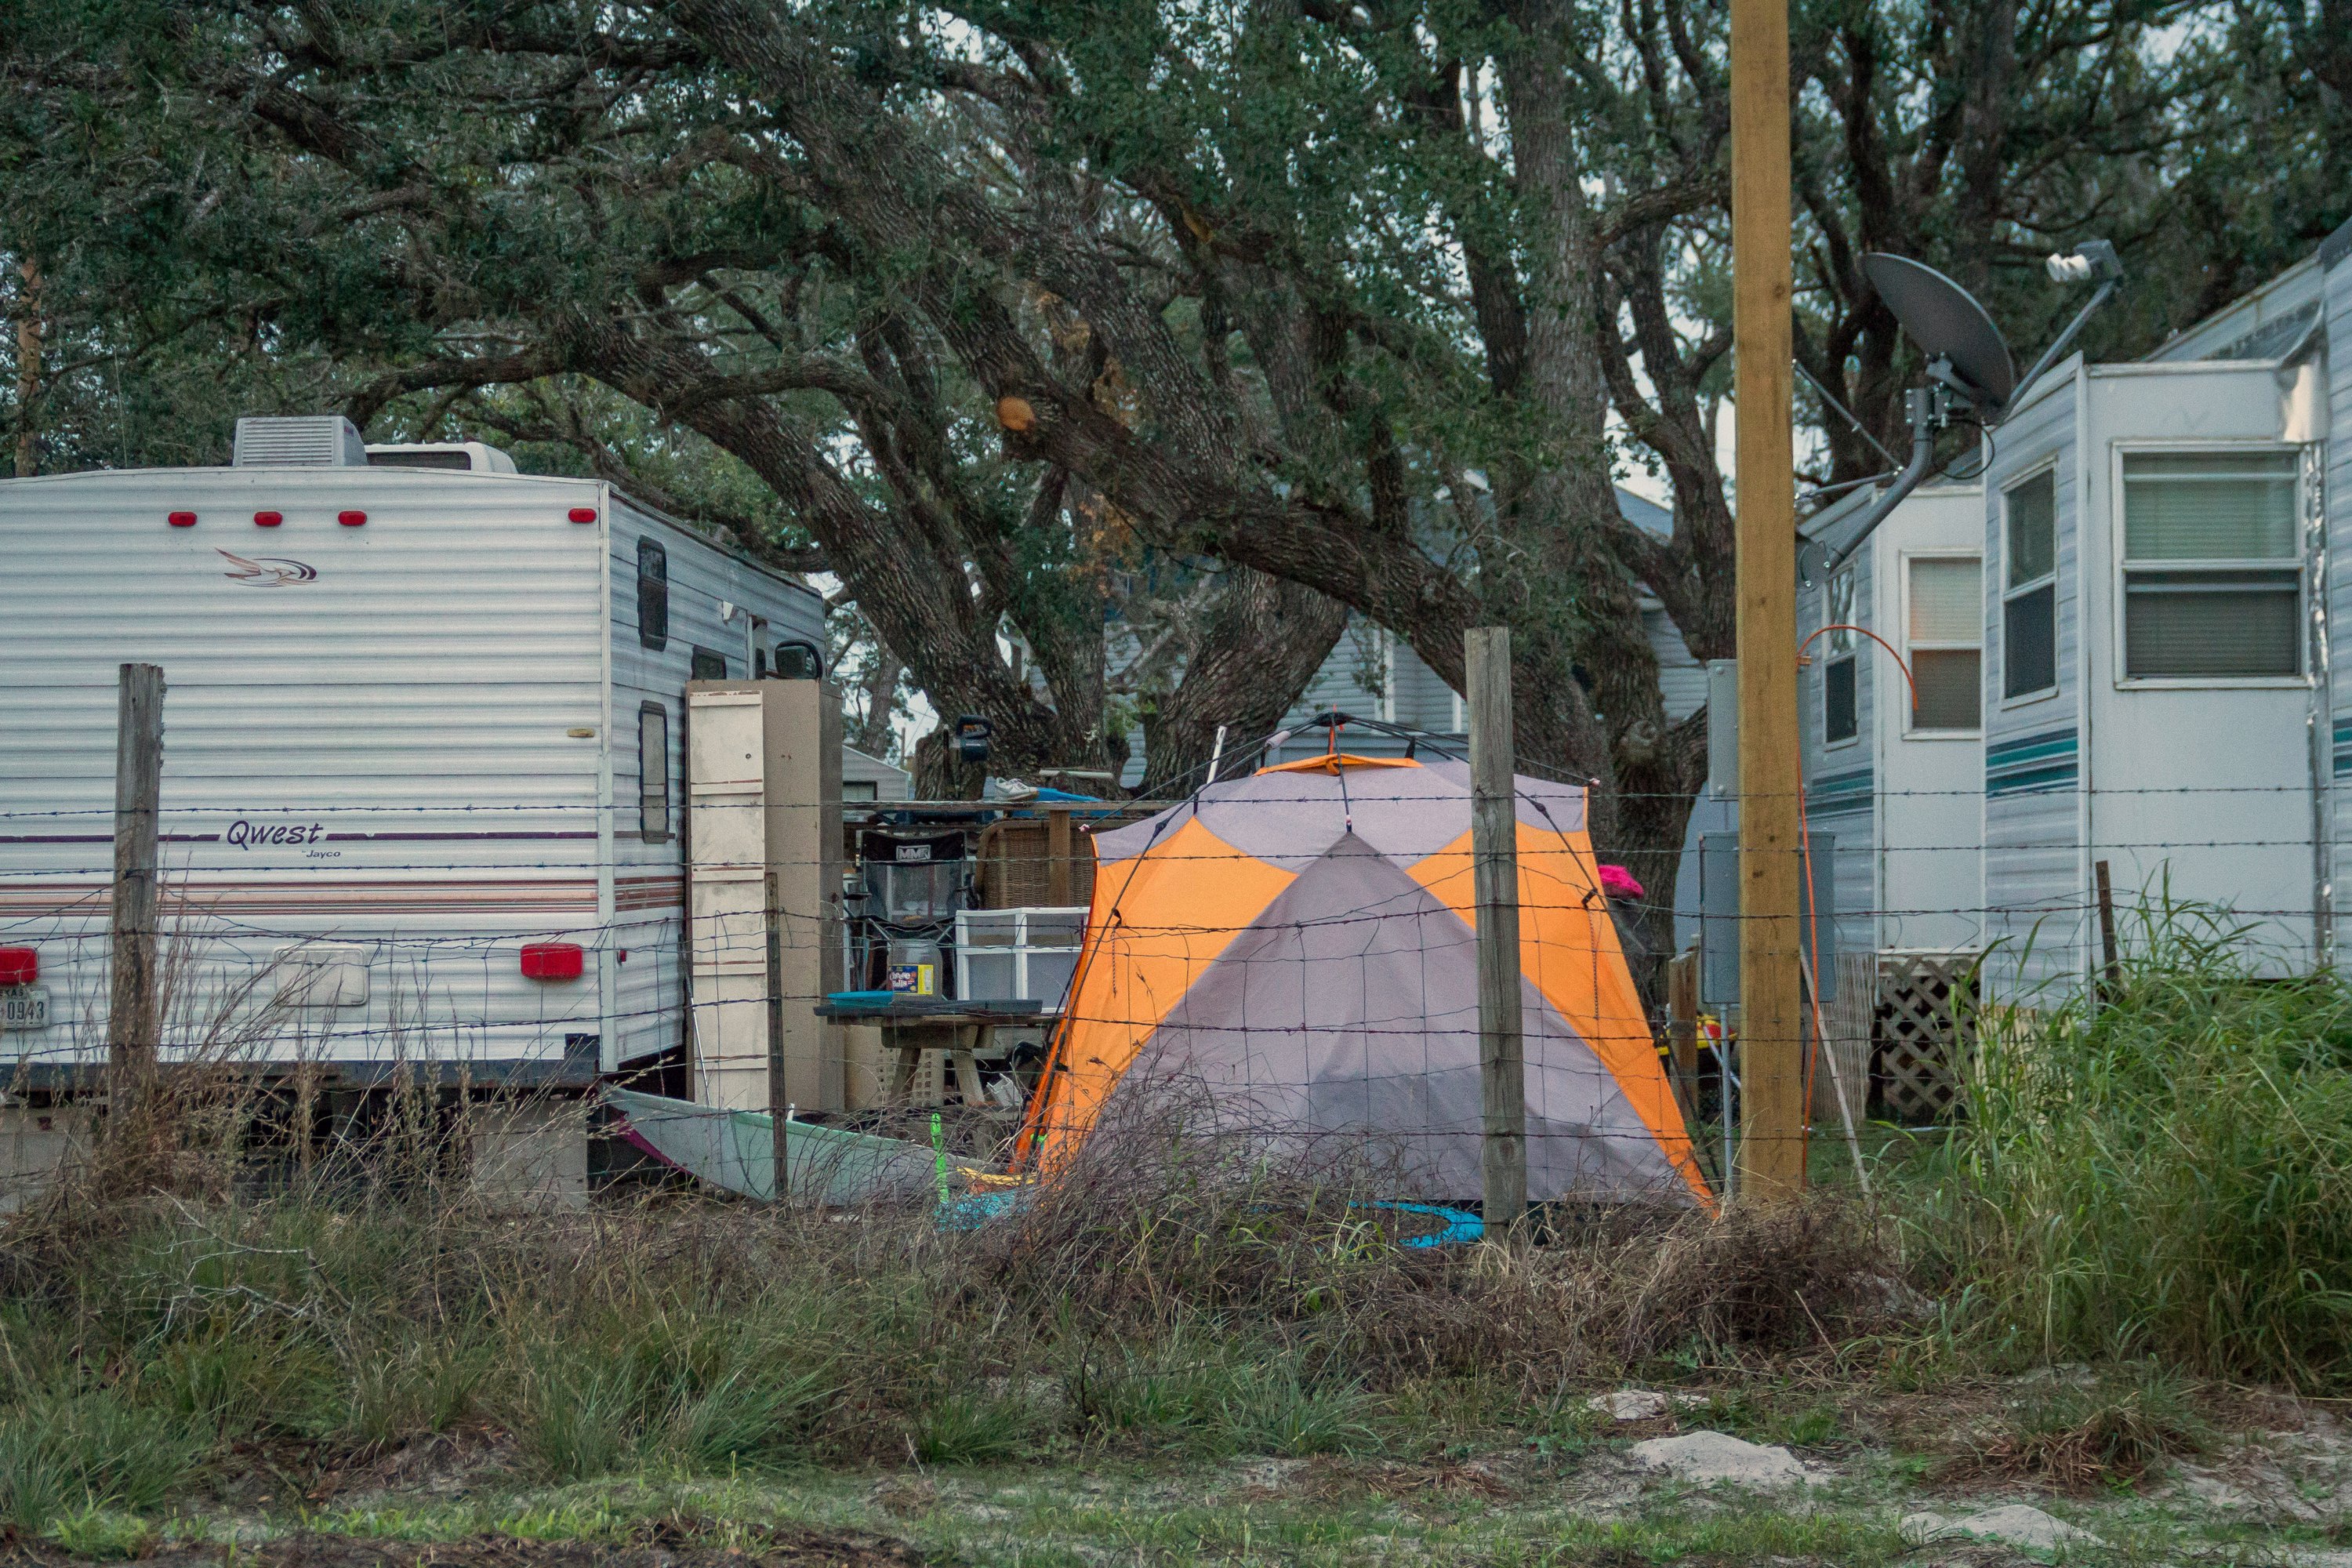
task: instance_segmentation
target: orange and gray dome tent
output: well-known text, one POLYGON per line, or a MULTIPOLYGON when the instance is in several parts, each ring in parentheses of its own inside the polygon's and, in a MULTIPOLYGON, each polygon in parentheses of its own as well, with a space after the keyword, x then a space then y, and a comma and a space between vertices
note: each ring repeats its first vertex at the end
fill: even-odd
MULTIPOLYGON (((1048 1176, 1074 1155, 1124 1085, 1181 1079, 1245 1108, 1250 1124, 1305 1136, 1375 1138, 1400 1158, 1408 1197, 1467 1200, 1480 1192, 1481 1087, 1468 768, 1454 760, 1369 759, 1334 752, 1216 784, 1150 819, 1096 836, 1095 890, 1076 980, 1015 1151, 1018 1164, 1048 1176)), ((1600 889, 1580 788, 1523 776, 1516 780, 1529 1197, 1654 1197, 1712 1204, 1600 889)))

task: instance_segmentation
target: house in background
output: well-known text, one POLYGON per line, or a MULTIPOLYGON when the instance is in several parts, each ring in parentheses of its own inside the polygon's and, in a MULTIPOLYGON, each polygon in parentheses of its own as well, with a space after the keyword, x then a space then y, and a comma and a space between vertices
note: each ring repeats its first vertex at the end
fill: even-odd
MULTIPOLYGON (((1401 637, 1362 617, 1352 616, 1340 639, 1281 723, 1292 736, 1265 760, 1271 762, 1297 760, 1327 750, 1328 734, 1312 724, 1316 715, 1334 710, 1463 742, 1465 739, 1463 700, 1401 637)), ((1706 705, 1706 676, 1659 602, 1644 589, 1639 596, 1645 631, 1658 660, 1667 718, 1678 722, 1706 705)), ((1615 491, 1620 510, 1630 521, 1662 538, 1672 532, 1671 510, 1620 488, 1615 491)), ((1360 755, 1401 756, 1408 742, 1359 725, 1342 731, 1341 748, 1360 755)), ((1143 739, 1139 729, 1120 782, 1130 789, 1140 781, 1144 769, 1143 739)))
POLYGON ((845 745, 842 749, 843 799, 846 803, 906 801, 911 797, 911 772, 845 745))

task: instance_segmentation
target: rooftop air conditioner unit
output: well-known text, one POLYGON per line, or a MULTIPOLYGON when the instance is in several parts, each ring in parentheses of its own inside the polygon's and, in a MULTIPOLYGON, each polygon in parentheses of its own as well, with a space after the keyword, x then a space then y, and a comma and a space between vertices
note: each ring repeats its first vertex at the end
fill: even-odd
POLYGON ((245 416, 237 420, 232 460, 235 467, 365 467, 369 461, 362 435, 349 420, 339 415, 308 416, 245 416))

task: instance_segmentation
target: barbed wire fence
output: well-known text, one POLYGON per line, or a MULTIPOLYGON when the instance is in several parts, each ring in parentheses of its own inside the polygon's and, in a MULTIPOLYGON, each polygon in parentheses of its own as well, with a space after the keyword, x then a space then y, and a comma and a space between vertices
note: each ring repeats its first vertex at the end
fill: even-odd
MULTIPOLYGON (((767 961, 768 932, 689 908, 691 866, 649 844, 615 854, 612 808, 568 801, 305 808, 299 841, 256 842, 252 818, 167 800, 161 814, 163 988, 157 1059, 163 1069, 236 1068, 271 1094, 378 1091, 406 1081, 449 1097, 577 1097, 627 1077, 691 1092, 693 1074, 765 1068, 766 1048, 712 1047, 690 976, 767 961), (551 942, 582 949, 580 978, 549 983, 522 973, 521 949, 551 942), (341 965, 368 975, 347 994, 341 965), (254 869, 257 854, 299 854, 254 869)), ((2037 812, 1993 811, 1976 789, 1875 791, 1863 806, 1809 813, 1807 949, 1822 979, 1801 1045, 1809 1140, 1838 1141, 1843 1118, 1928 1121, 1954 1114, 1969 1028, 1987 1007, 2042 1008, 2095 988, 2116 956, 2179 904, 2199 903, 2257 967, 2289 975, 2326 965, 2332 847, 2288 826, 2307 815, 2308 785, 2069 789, 2037 812), (2172 833, 2083 832, 2103 813, 2126 828, 2168 812, 2172 833)), ((1108 877, 1093 885, 1096 936, 1136 950, 1179 949, 1174 1006, 1210 965, 1224 961, 1256 1016, 1173 1011, 1187 1049, 1223 1063, 1230 1100, 1274 1142, 1359 1137, 1460 1185, 1452 1142, 1466 1133, 1458 1075, 1475 1068, 1476 1001, 1458 983, 1472 928, 1421 919, 1421 887, 1283 918, 1134 921, 1108 877), (1317 1092, 1286 1130, 1252 1070, 1272 1058, 1317 1060, 1317 1092)), ((47 1015, 0 1032, 0 1066, 20 1141, 103 1100, 110 949, 108 807, 0 810, 0 948, 35 952, 47 1015)), ((938 1104, 969 1124, 964 1153, 1005 1158, 1057 1039, 1087 1024, 1151 1037, 1130 1012, 1089 1012, 1083 989, 1059 1010, 996 1026, 1023 1035, 1022 1048, 983 1058, 973 1097, 946 1068, 953 1048, 924 1047, 924 1072, 898 1086, 864 1022, 835 1018, 831 1048, 845 1052, 838 1103, 798 1107, 810 1120, 904 1130, 938 1104)), ((1616 1041, 1661 1058, 1692 1158, 1711 1187, 1731 1168, 1748 1041, 1720 983, 1667 984, 1659 975, 1616 1041)), ((1532 879, 1522 869, 1525 919, 1615 917, 1580 953, 1594 994, 1624 931, 1675 930, 1666 963, 1702 971, 1745 917, 1656 886, 1611 900, 1600 887, 1532 879)), ((1611 1147, 1657 1139, 1659 1128, 1553 1114, 1555 1093, 1586 1108, 1622 1097, 1623 1072, 1581 1040, 1585 1053, 1531 1061, 1528 1142, 1575 1146, 1554 1167, 1600 1173, 1628 1163, 1611 1147)), ((830 918, 779 921, 779 945, 816 961, 817 984, 760 986, 748 1000, 799 1019, 844 994, 876 989, 875 954, 846 940, 835 888, 823 889, 830 918)), ((804 807, 935 832, 923 805, 859 800, 804 807)), ((765 868, 814 886, 851 862, 842 854, 765 868)), ((1052 880, 1045 857, 1005 855, 1006 883, 1034 889, 1052 880)), ((1230 848, 1170 844, 1156 860, 1234 862, 1230 848)), ((1459 811, 1458 790, 1401 798, 1405 810, 1459 811)), ((1073 817, 1132 817, 1132 805, 1068 803, 1073 817)), ((1327 803, 1261 790, 1255 807, 1327 803)), ((39 1155, 17 1150, 5 1173, 21 1183, 39 1155)), ((1290 857, 1304 865, 1330 847, 1302 840, 1290 857)), ((1139 1077, 1181 1068, 1161 1050, 1139 1077)))

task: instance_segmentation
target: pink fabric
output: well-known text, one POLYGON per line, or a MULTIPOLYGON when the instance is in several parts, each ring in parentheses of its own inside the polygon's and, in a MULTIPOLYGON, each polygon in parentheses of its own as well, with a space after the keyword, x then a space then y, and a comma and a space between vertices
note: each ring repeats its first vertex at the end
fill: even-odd
POLYGON ((1644 894, 1644 888, 1624 867, 1603 863, 1598 867, 1601 888, 1609 899, 1641 899, 1644 894))

